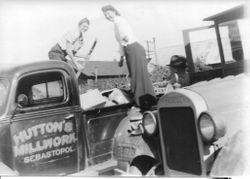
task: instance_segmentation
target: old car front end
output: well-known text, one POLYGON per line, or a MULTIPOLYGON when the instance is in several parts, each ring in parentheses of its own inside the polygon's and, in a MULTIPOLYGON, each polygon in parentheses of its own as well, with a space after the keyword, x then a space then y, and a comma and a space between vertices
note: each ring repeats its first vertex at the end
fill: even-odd
MULTIPOLYGON (((159 145, 151 145, 147 142, 153 151, 161 151, 161 157, 155 159, 158 166, 154 166, 146 172, 146 175, 159 175, 161 173, 165 176, 225 176, 223 168, 227 167, 227 175, 241 175, 247 165, 244 158, 245 151, 244 146, 237 148, 233 146, 235 142, 234 138, 240 139, 237 136, 245 136, 239 140, 244 144, 246 140, 245 132, 247 131, 247 112, 249 109, 249 96, 246 90, 250 82, 248 73, 235 76, 229 76, 225 78, 217 78, 213 80, 200 82, 183 89, 174 90, 161 97, 158 103, 156 111, 148 111, 144 113, 142 121, 143 134, 142 138, 146 141, 153 141, 159 138, 159 145), (244 161, 239 164, 238 160, 244 161), (159 172, 162 168, 163 171, 159 172)), ((133 171, 132 170, 131 174, 139 174, 133 171)), ((138 171, 141 168, 137 167, 138 171)))
POLYGON ((158 104, 160 139, 161 137, 163 160, 164 166, 164 174, 172 176, 202 175, 206 175, 210 170, 210 164, 213 156, 220 147, 213 142, 225 134, 225 126, 223 125, 223 121, 217 121, 209 111, 208 107, 202 97, 191 91, 183 90, 177 90, 179 91, 172 92, 163 97, 158 104))

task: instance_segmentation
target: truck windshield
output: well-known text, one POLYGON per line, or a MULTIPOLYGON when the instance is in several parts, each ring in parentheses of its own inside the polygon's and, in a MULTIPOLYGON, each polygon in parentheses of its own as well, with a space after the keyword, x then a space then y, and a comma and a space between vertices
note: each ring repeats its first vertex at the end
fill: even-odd
POLYGON ((8 84, 7 80, 3 79, 0 79, 0 114, 1 116, 4 111, 6 104, 7 95, 8 89, 8 84))

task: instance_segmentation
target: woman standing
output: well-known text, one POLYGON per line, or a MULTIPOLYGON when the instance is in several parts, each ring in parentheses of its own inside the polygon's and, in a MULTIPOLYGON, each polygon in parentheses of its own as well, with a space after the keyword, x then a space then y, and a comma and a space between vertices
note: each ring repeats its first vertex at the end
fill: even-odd
POLYGON ((156 100, 152 84, 149 78, 149 75, 147 69, 147 64, 145 50, 141 44, 139 44, 133 32, 131 27, 125 19, 121 17, 119 12, 111 5, 102 6, 102 10, 106 19, 114 23, 114 28, 115 36, 120 46, 120 52, 121 58, 118 66, 122 66, 124 60, 126 59, 127 65, 131 78, 131 91, 134 95, 135 101, 138 106, 143 107, 148 107, 155 104, 156 100))

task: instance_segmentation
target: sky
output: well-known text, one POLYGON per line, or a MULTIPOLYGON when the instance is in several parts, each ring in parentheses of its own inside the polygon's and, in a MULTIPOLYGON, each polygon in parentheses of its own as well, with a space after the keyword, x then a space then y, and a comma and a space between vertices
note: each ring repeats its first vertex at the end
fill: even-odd
POLYGON ((118 45, 114 37, 113 24, 104 18, 101 8, 104 5, 111 4, 118 9, 122 16, 128 20, 141 44, 146 47, 146 40, 156 39, 156 48, 159 49, 164 47, 183 44, 182 31, 183 29, 208 25, 212 25, 212 22, 203 21, 203 19, 217 13, 247 2, 243 0, 216 1, 214 0, 178 0, 172 1, 156 0, 152 1, 140 0, 129 1, 121 0, 117 1, 95 0, 38 0, 34 1, 30 0, 0 0, 0 63, 15 63, 48 60, 48 52, 53 45, 68 31, 77 26, 78 21, 84 17, 90 18, 90 27, 88 31, 85 35, 85 44, 80 53, 87 53, 96 37, 99 40, 90 60, 95 60, 110 61, 115 59, 119 59, 118 45))

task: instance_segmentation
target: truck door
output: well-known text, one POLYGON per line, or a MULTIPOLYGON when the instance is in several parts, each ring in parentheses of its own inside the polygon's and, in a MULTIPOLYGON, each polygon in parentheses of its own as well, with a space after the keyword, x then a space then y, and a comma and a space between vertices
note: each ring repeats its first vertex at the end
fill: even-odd
POLYGON ((76 106, 72 105, 72 93, 70 90, 70 84, 71 80, 67 79, 68 75, 64 71, 60 70, 45 71, 23 75, 18 81, 16 90, 15 101, 18 105, 16 112, 11 122, 11 135, 13 154, 13 162, 15 169, 22 175, 62 175, 68 173, 72 173, 77 171, 77 147, 76 120, 77 113, 76 106))

